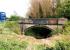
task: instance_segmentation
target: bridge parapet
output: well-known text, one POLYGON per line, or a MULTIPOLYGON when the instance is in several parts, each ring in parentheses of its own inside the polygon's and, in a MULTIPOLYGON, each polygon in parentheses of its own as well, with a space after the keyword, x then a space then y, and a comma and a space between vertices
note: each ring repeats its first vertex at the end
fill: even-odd
POLYGON ((27 18, 20 20, 19 23, 23 22, 21 23, 26 24, 34 24, 47 25, 62 25, 66 23, 64 22, 68 20, 64 18, 41 18, 43 19, 40 18, 36 19, 38 18, 32 19, 25 19, 27 18))
POLYGON ((23 33, 25 29, 26 29, 32 26, 37 26, 38 25, 45 26, 54 30, 58 27, 58 28, 62 29, 63 27, 63 26, 67 20, 68 19, 62 18, 45 18, 39 19, 41 18, 35 19, 37 18, 33 19, 23 19, 19 21, 21 29, 22 34, 23 33))

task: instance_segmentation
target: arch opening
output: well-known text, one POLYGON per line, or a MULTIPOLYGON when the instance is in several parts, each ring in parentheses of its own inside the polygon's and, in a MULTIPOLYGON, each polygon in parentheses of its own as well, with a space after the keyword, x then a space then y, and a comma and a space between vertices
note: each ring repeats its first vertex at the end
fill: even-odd
POLYGON ((53 35, 51 35, 52 30, 53 29, 51 29, 47 27, 41 26, 42 27, 38 26, 33 26, 28 28, 24 31, 26 36, 32 36, 36 38, 37 39, 42 39, 47 38, 53 35))

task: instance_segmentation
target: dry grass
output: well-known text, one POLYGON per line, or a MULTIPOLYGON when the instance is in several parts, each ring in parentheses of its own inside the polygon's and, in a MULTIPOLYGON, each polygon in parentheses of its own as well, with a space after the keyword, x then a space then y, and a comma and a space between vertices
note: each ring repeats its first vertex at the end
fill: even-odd
POLYGON ((44 39, 37 39, 33 37, 29 36, 22 35, 12 34, 12 35, 0 34, 0 40, 3 39, 15 39, 21 41, 25 41, 25 40, 29 42, 31 44, 44 44, 42 43, 46 44, 54 42, 60 40, 70 40, 70 35, 60 35, 62 34, 58 35, 55 35, 51 37, 44 39))
POLYGON ((55 46, 56 42, 59 41, 66 41, 64 42, 68 41, 66 42, 70 41, 70 35, 55 35, 51 37, 44 39, 37 39, 33 37, 29 36, 22 35, 18 35, 12 34, 13 35, 0 34, 0 41, 10 42, 10 40, 13 41, 11 40, 18 42, 19 40, 19 43, 23 43, 21 42, 26 41, 28 44, 27 50, 30 49, 32 50, 32 46, 33 47, 36 45, 44 45, 50 47, 50 48, 55 46))
POLYGON ((4 35, 0 34, 0 41, 2 39, 6 39, 4 40, 9 39, 15 39, 20 41, 20 42, 24 41, 28 41, 30 45, 31 44, 45 44, 49 46, 51 46, 53 44, 57 41, 61 40, 65 40, 69 41, 70 39, 70 35, 55 35, 51 37, 44 39, 37 39, 33 37, 29 36, 21 35, 4 35))

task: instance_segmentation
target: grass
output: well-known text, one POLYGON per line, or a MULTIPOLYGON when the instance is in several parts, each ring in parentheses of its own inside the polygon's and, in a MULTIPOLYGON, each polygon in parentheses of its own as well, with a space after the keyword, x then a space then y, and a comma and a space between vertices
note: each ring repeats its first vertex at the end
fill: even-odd
POLYGON ((70 35, 70 21, 67 21, 64 26, 63 32, 62 33, 66 35, 70 35))
POLYGON ((35 50, 42 50, 46 47, 43 46, 43 44, 38 45, 40 44, 38 43, 39 44, 34 44, 30 43, 29 39, 28 41, 29 37, 28 39, 25 37, 17 35, 8 35, 0 34, 0 50, 30 50, 28 49, 35 50), (23 38, 23 39, 22 40, 22 38, 23 38))
POLYGON ((32 37, 19 35, 12 35, 0 34, 0 50, 70 50, 70 36, 69 38, 70 35, 60 35, 56 36, 58 35, 54 36, 53 36, 47 39, 44 39, 44 41, 40 39, 36 39, 32 37))
POLYGON ((0 50, 25 50, 28 45, 28 42, 24 41, 20 41, 16 36, 17 35, 1 35, 0 33, 0 50))
POLYGON ((25 36, 25 35, 19 35, 20 34, 20 29, 18 29, 19 27, 17 28, 18 25, 17 24, 15 25, 15 22, 11 22, 11 23, 8 22, 5 28, 5 23, 2 23, 0 24, 0 30, 1 32, 0 32, 0 50, 70 50, 70 31, 69 31, 70 29, 69 28, 70 28, 69 24, 66 24, 66 27, 64 28, 64 30, 63 30, 64 32, 62 32, 59 30, 60 33, 62 33, 62 34, 59 34, 60 35, 56 34, 57 33, 57 30, 53 32, 53 36, 50 37, 45 39, 36 39, 36 38, 30 36, 25 36), (14 32, 15 31, 15 29, 13 30, 9 28, 16 28, 17 31, 16 32, 14 32), (13 25, 11 25, 13 23, 13 25), (66 30, 65 32, 64 30, 66 30), (66 33, 64 34, 64 32, 66 33), (14 26, 15 25, 15 27, 14 26), (18 30, 17 30, 18 29, 18 30), (18 30, 19 30, 19 31, 18 30))
POLYGON ((0 22, 0 34, 21 34, 20 27, 20 26, 17 21, 6 21, 4 22, 0 22))

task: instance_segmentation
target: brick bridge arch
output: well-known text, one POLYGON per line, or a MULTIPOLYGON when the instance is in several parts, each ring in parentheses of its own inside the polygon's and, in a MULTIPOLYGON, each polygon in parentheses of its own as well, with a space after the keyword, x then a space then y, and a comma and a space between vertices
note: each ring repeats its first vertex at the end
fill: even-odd
POLYGON ((37 27, 39 27, 48 29, 52 31, 53 30, 55 29, 48 27, 50 26, 44 25, 25 25, 24 32, 28 29, 34 27, 32 28, 37 27))
POLYGON ((50 28, 46 26, 40 25, 36 25, 29 27, 24 30, 25 33, 23 34, 27 36, 32 36, 36 38, 36 39, 40 39, 47 38, 52 36, 51 33, 53 30, 50 28), (31 34, 32 33, 34 34, 31 34))

